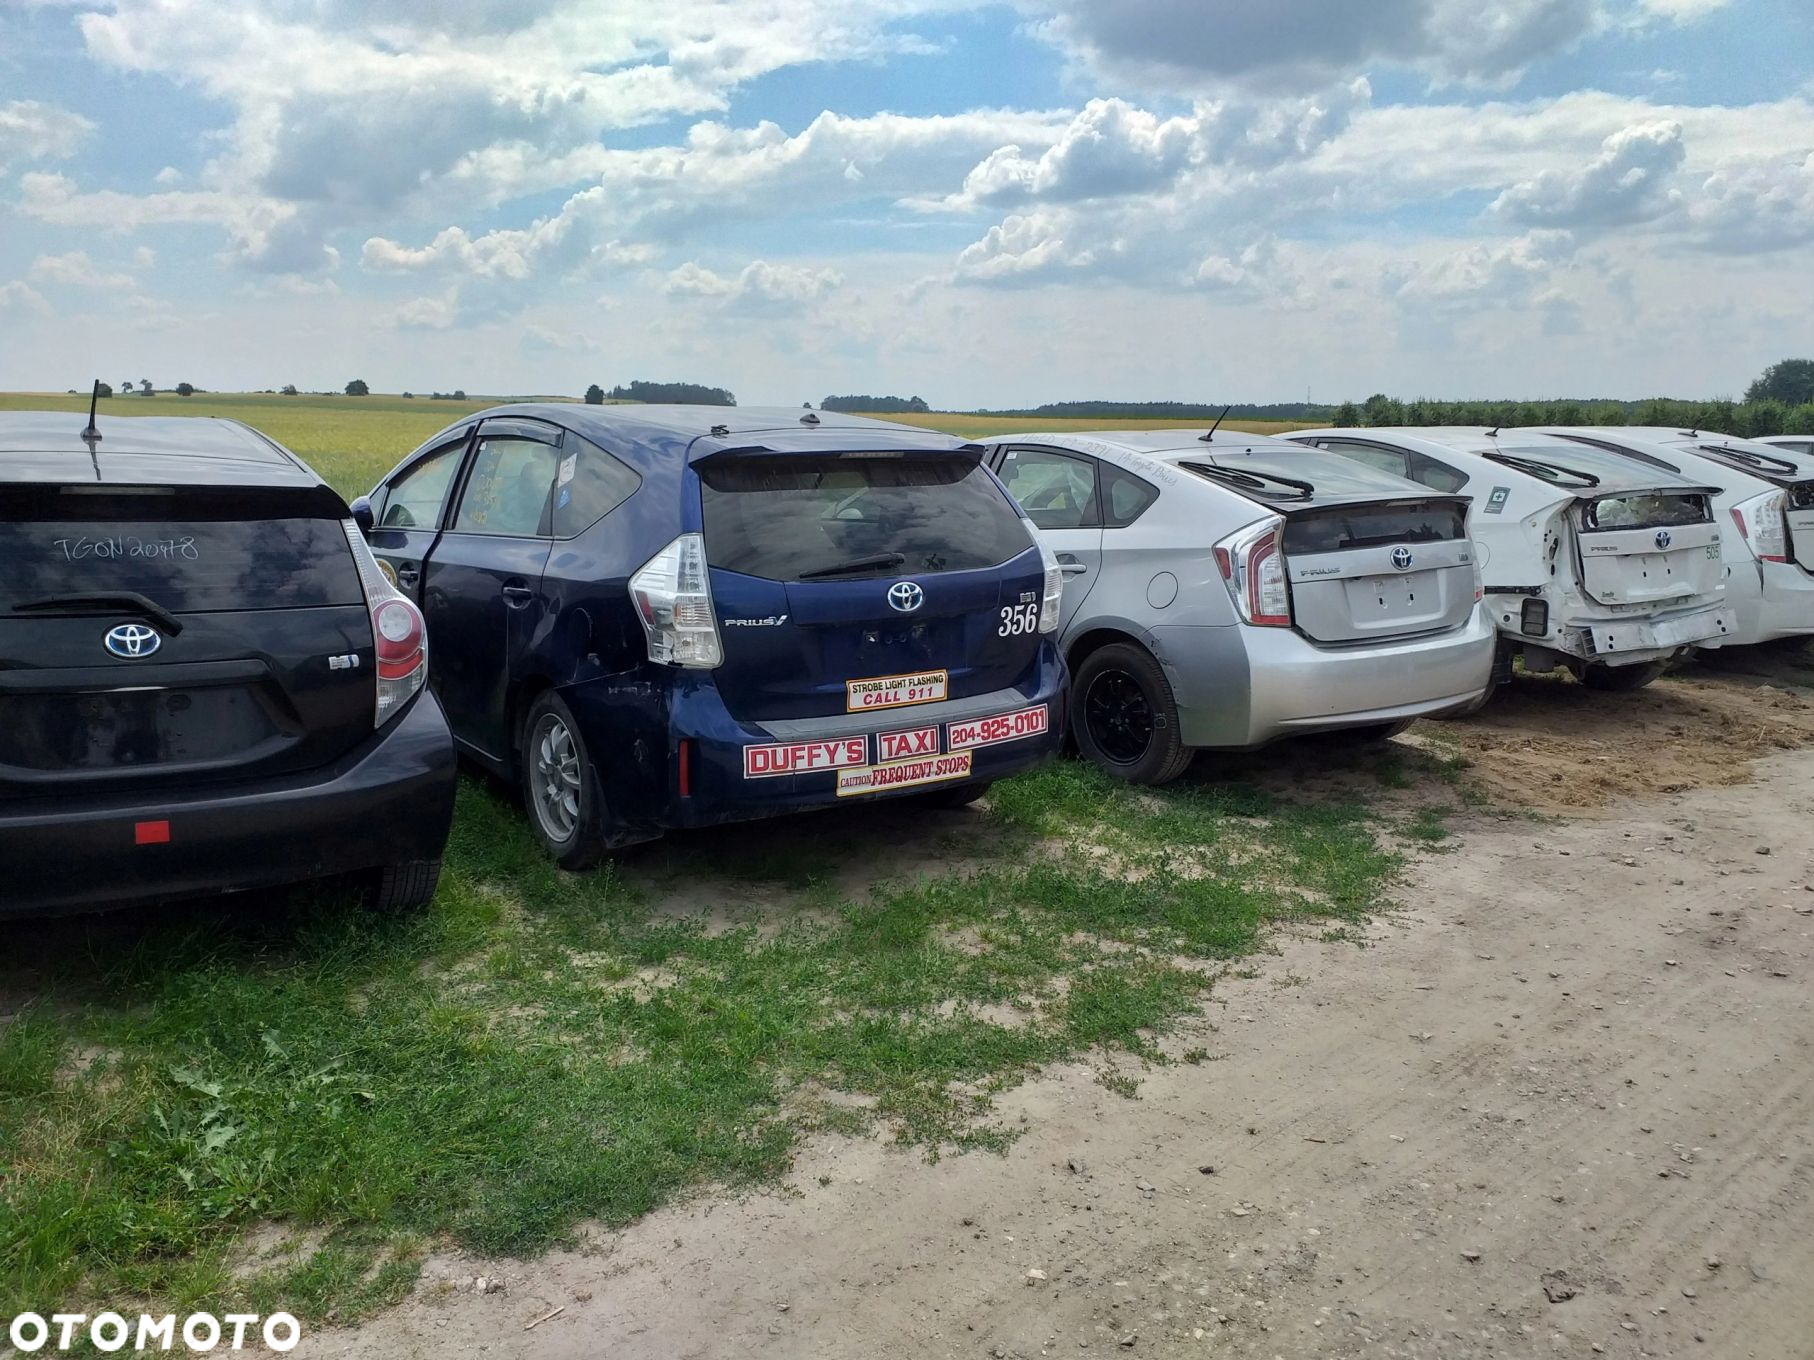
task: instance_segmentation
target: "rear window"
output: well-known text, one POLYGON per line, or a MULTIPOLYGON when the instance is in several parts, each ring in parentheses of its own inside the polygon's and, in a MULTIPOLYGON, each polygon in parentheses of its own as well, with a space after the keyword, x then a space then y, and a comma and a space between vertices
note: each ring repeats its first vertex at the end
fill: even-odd
MULTIPOLYGON (((19 504, 10 497, 0 500, 0 561, 0 614, 25 604, 130 591, 178 613, 308 607, 362 603, 363 588, 340 520, 314 517, 206 518, 207 507, 186 507, 181 489, 172 494, 128 496, 48 495, 19 504)), ((72 614, 106 609, 105 603, 83 604, 77 599, 68 606, 72 614)))
POLYGON ((972 459, 945 456, 827 457, 760 456, 706 461, 700 465, 707 556, 713 567, 781 581, 819 576, 849 579, 909 572, 961 571, 999 565, 1032 547, 1025 524, 986 470, 972 459))
POLYGON ((1589 530, 1612 530, 1687 525, 1708 522, 1711 518, 1708 497, 1698 494, 1641 493, 1632 495, 1603 498, 1589 503, 1583 510, 1584 526, 1589 530))
POLYGON ((1286 554, 1308 555, 1398 543, 1460 540, 1466 535, 1465 512, 1460 505, 1438 503, 1412 506, 1361 505, 1298 513, 1288 517, 1283 534, 1286 554))

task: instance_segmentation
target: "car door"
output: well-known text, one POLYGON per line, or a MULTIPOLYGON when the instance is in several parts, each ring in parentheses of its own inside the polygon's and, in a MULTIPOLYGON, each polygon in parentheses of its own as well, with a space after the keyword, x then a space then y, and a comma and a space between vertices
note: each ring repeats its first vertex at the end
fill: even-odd
POLYGON ((430 643, 430 677, 456 737, 465 748, 497 765, 508 764, 507 701, 511 684, 544 612, 540 583, 551 550, 554 490, 559 469, 562 429, 546 422, 519 419, 486 420, 479 428, 451 518, 430 551, 422 572, 421 597, 430 643))
POLYGON ((1064 578, 1060 628, 1061 637, 1100 576, 1103 566, 1103 521, 1096 460, 1085 455, 1038 446, 1012 445, 996 449, 992 466, 1059 561, 1064 578))
POLYGON ((453 489, 469 445, 473 427, 469 427, 410 461, 372 496, 373 527, 367 538, 372 551, 393 581, 420 605, 421 597, 421 568, 443 526, 453 489))

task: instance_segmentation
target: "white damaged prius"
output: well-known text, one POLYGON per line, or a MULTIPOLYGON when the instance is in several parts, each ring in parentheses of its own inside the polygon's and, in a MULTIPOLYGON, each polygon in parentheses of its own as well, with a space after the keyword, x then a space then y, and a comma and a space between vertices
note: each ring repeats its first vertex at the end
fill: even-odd
POLYGON ((1356 428, 1292 432, 1290 440, 1341 455, 1446 493, 1473 497, 1471 525, 1489 604, 1501 638, 1496 681, 1508 679, 1513 658, 1521 654, 1528 672, 1568 669, 1591 688, 1633 690, 1659 677, 1671 662, 1695 647, 1719 647, 1737 634, 1736 616, 1727 598, 1721 527, 1713 508, 1720 488, 1598 448, 1532 432, 1462 428, 1356 428))

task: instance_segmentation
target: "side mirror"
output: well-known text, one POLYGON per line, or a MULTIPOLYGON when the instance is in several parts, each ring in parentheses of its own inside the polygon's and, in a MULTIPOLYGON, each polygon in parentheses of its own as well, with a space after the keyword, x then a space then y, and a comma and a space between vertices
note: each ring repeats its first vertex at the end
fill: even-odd
POLYGON ((350 506, 351 516, 363 534, 369 536, 374 527, 374 515, 370 497, 363 495, 353 501, 350 506))

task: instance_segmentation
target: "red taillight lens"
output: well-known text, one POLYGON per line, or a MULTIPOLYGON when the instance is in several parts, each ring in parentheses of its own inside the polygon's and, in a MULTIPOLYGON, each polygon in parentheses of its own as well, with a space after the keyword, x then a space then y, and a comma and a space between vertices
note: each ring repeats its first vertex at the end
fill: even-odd
POLYGON ((1269 533, 1254 543, 1249 555, 1247 577, 1252 623, 1265 626, 1289 626, 1291 622, 1283 559, 1279 555, 1277 533, 1269 533))
POLYGON ((394 680, 406 678, 424 661, 424 626, 421 614, 411 602, 400 598, 391 598, 378 603, 371 612, 376 643, 378 675, 381 679, 394 680))

